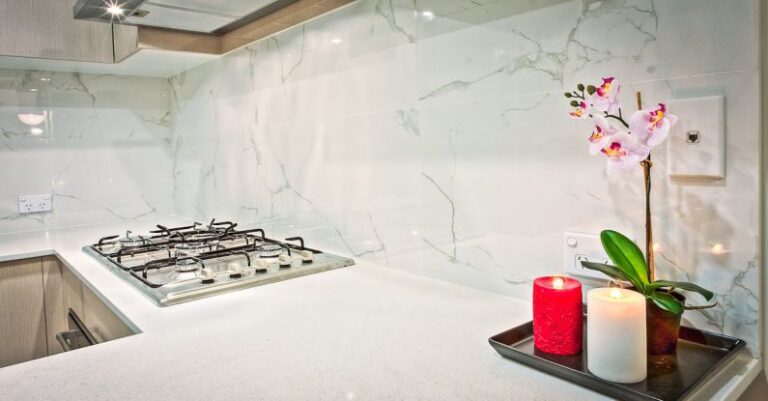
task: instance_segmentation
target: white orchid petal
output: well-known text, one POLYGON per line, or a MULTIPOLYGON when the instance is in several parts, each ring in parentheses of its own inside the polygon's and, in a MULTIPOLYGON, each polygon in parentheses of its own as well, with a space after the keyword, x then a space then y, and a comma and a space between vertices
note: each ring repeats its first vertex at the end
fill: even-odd
POLYGON ((647 111, 641 110, 635 112, 630 116, 629 123, 629 128, 631 133, 635 135, 638 140, 643 141, 647 138, 648 134, 646 128, 649 120, 647 117, 647 111))
POLYGON ((665 119, 662 122, 662 126, 657 129, 655 129, 653 133, 649 136, 647 142, 647 146, 654 147, 662 143, 667 137, 669 133, 671 124, 669 120, 665 119))
POLYGON ((601 152, 604 148, 610 144, 611 140, 611 136, 604 136, 600 141, 596 142, 592 142, 590 145, 589 153, 592 155, 596 155, 601 152))
POLYGON ((669 122, 669 126, 671 127, 675 125, 678 121, 678 116, 670 114, 667 114, 666 117, 669 122))

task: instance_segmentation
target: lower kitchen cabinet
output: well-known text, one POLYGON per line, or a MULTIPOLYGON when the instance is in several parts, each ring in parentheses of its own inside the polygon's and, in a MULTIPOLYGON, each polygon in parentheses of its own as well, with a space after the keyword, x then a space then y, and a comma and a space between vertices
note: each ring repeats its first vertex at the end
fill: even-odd
POLYGON ((72 330, 69 314, 70 309, 74 312, 99 343, 134 334, 128 325, 122 320, 91 290, 55 256, 41 257, 0 263, 0 367, 59 353, 65 351, 56 335, 72 330))
POLYGON ((134 334, 132 330, 100 300, 96 294, 83 285, 82 292, 82 298, 83 312, 82 319, 86 326, 98 341, 102 342, 124 337, 134 334))
POLYGON ((42 283, 42 266, 39 258, 20 261, 4 262, 0 263, 0 367, 42 357, 47 355, 46 326, 44 299, 44 293, 42 283))

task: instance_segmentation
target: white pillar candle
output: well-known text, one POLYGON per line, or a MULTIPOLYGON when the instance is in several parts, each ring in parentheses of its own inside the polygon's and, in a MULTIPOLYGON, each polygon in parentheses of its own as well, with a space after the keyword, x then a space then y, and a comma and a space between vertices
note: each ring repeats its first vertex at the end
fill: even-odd
POLYGON ((617 383, 635 383, 645 380, 647 375, 646 311, 646 301, 643 295, 634 291, 616 288, 597 288, 589 291, 587 295, 587 366, 590 372, 600 378, 617 383))

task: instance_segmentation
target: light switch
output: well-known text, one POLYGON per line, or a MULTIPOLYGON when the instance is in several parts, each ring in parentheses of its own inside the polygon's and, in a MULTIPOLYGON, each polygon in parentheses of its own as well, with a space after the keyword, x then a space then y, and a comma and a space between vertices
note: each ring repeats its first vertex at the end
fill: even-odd
POLYGON ((725 140, 724 117, 724 98, 720 96, 694 98, 676 99, 669 101, 668 106, 669 113, 678 116, 679 120, 671 129, 668 140, 667 174, 672 177, 690 177, 725 178, 725 140))
POLYGON ((563 250, 564 270, 567 274, 587 278, 602 280, 608 280, 609 278, 600 272, 584 268, 581 264, 582 261, 588 261, 606 264, 612 264, 609 258, 604 251, 599 236, 595 234, 574 232, 565 232, 564 237, 564 246, 563 250))

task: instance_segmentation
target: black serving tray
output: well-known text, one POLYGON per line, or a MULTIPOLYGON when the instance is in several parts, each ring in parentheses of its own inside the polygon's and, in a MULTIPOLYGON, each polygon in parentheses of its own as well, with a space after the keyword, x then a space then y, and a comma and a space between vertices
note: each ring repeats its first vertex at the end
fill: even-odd
POLYGON ((648 355, 648 377, 645 381, 634 384, 619 384, 599 379, 587 370, 586 339, 586 328, 587 320, 585 315, 584 324, 584 346, 581 354, 570 356, 553 355, 536 350, 533 343, 533 321, 529 322, 489 338, 490 345, 503 356, 619 400, 636 401, 656 400, 671 401, 680 400, 698 385, 716 373, 746 342, 740 339, 687 327, 681 327, 676 355, 656 356, 648 355))

